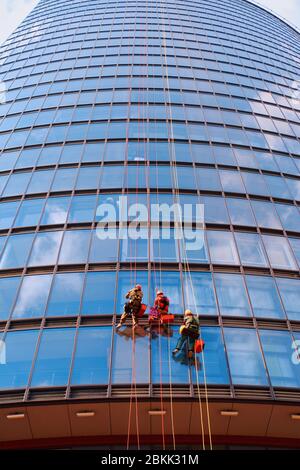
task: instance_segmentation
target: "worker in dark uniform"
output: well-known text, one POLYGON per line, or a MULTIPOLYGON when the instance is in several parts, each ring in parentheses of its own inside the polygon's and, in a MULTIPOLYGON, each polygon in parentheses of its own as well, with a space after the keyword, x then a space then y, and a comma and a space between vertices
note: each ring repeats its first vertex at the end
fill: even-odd
POLYGON ((138 323, 138 315, 142 307, 143 294, 141 285, 138 284, 126 294, 126 299, 130 299, 124 304, 124 311, 121 317, 120 322, 117 326, 117 330, 124 324, 128 316, 132 315, 133 326, 135 327, 138 323))
POLYGON ((188 347, 188 356, 191 360, 194 356, 195 342, 199 338, 200 330, 200 323, 198 317, 194 315, 190 310, 186 310, 184 316, 184 322, 181 328, 180 327, 180 332, 181 336, 178 340, 176 347, 172 353, 174 357, 183 347, 186 343, 188 347))

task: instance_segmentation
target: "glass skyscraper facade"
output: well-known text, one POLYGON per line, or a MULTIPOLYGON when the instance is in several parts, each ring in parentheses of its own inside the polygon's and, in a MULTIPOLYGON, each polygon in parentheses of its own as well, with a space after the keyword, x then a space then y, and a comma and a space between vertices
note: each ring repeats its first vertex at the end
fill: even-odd
MULTIPOLYGON (((300 340, 300 48, 299 33, 278 18, 245 0, 150 1, 110 0, 42 0, 1 48, 0 161, 0 339, 2 343, 0 373, 0 404, 16 412, 25 405, 24 431, 15 433, 13 425, 0 433, 1 442, 71 436, 108 436, 112 439, 127 434, 128 403, 134 396, 141 413, 158 402, 172 411, 172 397, 178 405, 174 420, 176 433, 193 439, 201 431, 192 418, 199 394, 210 399, 213 436, 248 435, 238 428, 226 426, 228 418, 220 416, 217 406, 263 406, 262 423, 253 424, 248 436, 300 438, 290 414, 300 399, 300 366, 296 351, 300 340), (142 284, 147 305, 153 303, 156 287, 165 290, 176 320, 165 335, 147 331, 147 317, 143 318, 134 338, 113 328, 119 320, 127 290, 137 282, 142 284), (171 216, 171 237, 164 239, 159 214, 150 210, 153 204, 200 204, 204 207, 203 246, 188 253, 174 235, 174 221, 171 216), (109 424, 89 431, 71 419, 71 431, 28 432, 27 425, 36 426, 31 408, 62 406, 92 408, 95 402, 105 410, 110 405, 109 424), (142 238, 127 241, 118 236, 101 240, 98 236, 99 205, 110 204, 117 209, 120 196, 127 196, 129 204, 145 204, 152 216, 141 227, 142 238), (197 372, 193 365, 170 357, 185 307, 200 315, 206 365, 197 372), (292 428, 283 435, 276 425, 276 406, 288 403, 290 407, 280 419, 292 428), (118 410, 124 413, 124 424, 116 423, 118 410), (181 407, 189 424, 185 426, 179 418, 181 407)), ((141 433, 145 436, 160 435, 159 424, 148 424, 144 417, 141 433)), ((196 221, 192 216, 188 227, 191 233, 196 221)), ((118 218, 116 232, 121 230, 118 218)))

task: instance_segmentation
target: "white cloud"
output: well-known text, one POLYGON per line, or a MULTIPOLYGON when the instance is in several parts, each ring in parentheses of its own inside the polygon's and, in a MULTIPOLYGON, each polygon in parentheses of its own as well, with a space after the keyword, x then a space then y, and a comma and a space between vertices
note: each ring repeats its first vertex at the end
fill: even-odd
POLYGON ((300 29, 300 9, 299 0, 255 0, 256 2, 269 9, 273 10, 274 13, 282 17, 287 20, 300 29))
POLYGON ((1 45, 18 26, 21 22, 28 14, 37 4, 39 0, 0 0, 0 16, 1 20, 0 39, 0 43, 1 45))

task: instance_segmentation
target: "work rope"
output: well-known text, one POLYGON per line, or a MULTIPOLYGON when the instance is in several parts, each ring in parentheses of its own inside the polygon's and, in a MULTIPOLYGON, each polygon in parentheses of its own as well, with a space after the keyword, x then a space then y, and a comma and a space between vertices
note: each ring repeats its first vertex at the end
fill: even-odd
MULTIPOLYGON (((168 99, 169 105, 171 140, 171 151, 172 155, 171 157, 173 172, 173 176, 175 180, 175 189, 176 203, 180 202, 180 196, 176 158, 176 151, 174 141, 174 135, 172 111, 172 105, 170 97, 170 89, 167 58, 166 41, 166 31, 163 31, 163 48, 164 52, 166 76, 168 99)), ((189 279, 192 290, 193 298, 193 303, 196 309, 196 314, 198 315, 196 299, 192 277, 187 254, 183 231, 182 230, 182 217, 180 222, 182 246, 184 254, 183 259, 185 267, 185 273, 188 272, 189 279)), ((212 451, 212 438, 209 407, 208 396, 204 351, 202 351, 202 355, 204 379, 205 396, 207 417, 209 440, 210 448, 212 451)), ((195 360, 195 365, 197 381, 197 390, 199 402, 199 407, 202 436, 202 446, 205 451, 204 422, 203 417, 202 404, 199 381, 199 372, 197 362, 195 360)), ((201 328, 200 330, 200 339, 202 339, 201 328)))

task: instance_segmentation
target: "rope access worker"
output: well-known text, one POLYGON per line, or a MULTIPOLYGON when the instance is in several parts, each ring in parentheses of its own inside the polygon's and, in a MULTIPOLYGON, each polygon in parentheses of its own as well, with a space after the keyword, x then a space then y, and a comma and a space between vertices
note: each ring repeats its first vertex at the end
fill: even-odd
POLYGON ((184 346, 187 342, 188 350, 188 356, 191 360, 194 356, 195 342, 199 338, 200 328, 200 323, 198 317, 191 312, 191 310, 186 310, 184 316, 184 322, 180 329, 180 337, 178 340, 176 347, 172 353, 174 357, 184 346))
POLYGON ((157 312, 158 319, 161 318, 162 315, 167 315, 169 310, 169 306, 170 302, 168 297, 164 295, 163 291, 157 291, 156 297, 154 303, 154 308, 157 312))
POLYGON ((140 311, 142 307, 142 301, 143 297, 142 286, 138 284, 126 294, 126 299, 130 300, 124 304, 124 311, 121 317, 120 322, 117 326, 117 330, 124 324, 129 315, 133 316, 132 317, 133 325, 134 328, 138 323, 138 316, 140 311))

